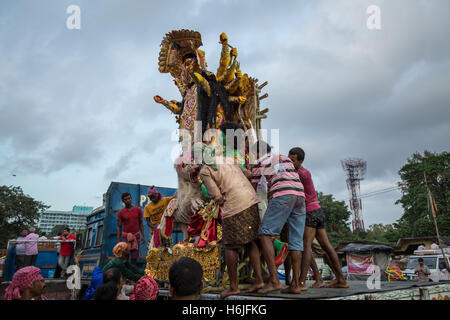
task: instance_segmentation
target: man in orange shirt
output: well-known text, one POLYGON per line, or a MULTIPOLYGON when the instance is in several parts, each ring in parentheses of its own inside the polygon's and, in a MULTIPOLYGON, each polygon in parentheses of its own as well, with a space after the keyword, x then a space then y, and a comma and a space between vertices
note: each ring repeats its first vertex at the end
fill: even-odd
POLYGON ((150 186, 148 192, 148 196, 151 201, 145 206, 144 211, 144 216, 146 219, 147 225, 150 227, 152 234, 154 231, 160 223, 163 214, 170 201, 174 197, 162 197, 162 194, 157 190, 155 186, 150 186))

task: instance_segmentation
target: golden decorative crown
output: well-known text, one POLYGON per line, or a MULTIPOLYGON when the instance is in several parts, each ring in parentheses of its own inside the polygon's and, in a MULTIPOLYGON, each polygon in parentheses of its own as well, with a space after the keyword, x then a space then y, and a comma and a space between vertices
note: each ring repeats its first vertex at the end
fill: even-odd
POLYGON ((162 73, 166 73, 170 72, 171 66, 181 63, 181 60, 184 55, 190 53, 196 53, 197 49, 202 45, 201 35, 199 32, 190 30, 183 29, 181 30, 175 30, 170 32, 166 34, 161 43, 161 49, 159 53, 159 71, 162 73))

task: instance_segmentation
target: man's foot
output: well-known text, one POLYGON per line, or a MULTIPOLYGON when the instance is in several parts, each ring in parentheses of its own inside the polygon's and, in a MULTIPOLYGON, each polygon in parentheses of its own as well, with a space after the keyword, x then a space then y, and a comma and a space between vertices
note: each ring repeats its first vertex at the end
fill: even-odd
POLYGON ((223 299, 227 297, 232 295, 236 295, 240 293, 240 290, 238 289, 233 289, 229 288, 224 291, 220 293, 219 297, 221 298, 219 299, 223 299))
POLYGON ((254 293, 258 291, 260 289, 264 287, 264 283, 262 282, 263 283, 253 284, 247 292, 248 293, 254 293))
POLYGON ((299 294, 303 291, 304 291, 308 290, 306 286, 296 286, 294 288, 292 285, 288 287, 281 290, 281 293, 295 294, 299 294), (303 289, 303 287, 304 287, 304 290, 303 289))
POLYGON ((281 289, 282 287, 281 283, 278 281, 279 282, 275 284, 271 282, 269 282, 262 288, 257 291, 258 293, 262 294, 266 294, 270 292, 276 291, 281 289))
POLYGON ((319 281, 321 282, 316 281, 310 288, 322 288, 326 286, 326 283, 323 281, 319 281))
POLYGON ((285 285, 290 286, 291 282, 291 280, 289 279, 285 279, 285 285))
POLYGON ((308 288, 305 283, 302 284, 297 287, 299 287, 301 291, 307 291, 308 289, 308 288))
POLYGON ((347 282, 341 282, 335 281, 337 282, 331 283, 326 287, 329 288, 349 288, 349 286, 347 282))
POLYGON ((334 280, 327 281, 326 283, 326 287, 330 287, 328 286, 333 285, 337 283, 338 282, 335 278, 334 280))

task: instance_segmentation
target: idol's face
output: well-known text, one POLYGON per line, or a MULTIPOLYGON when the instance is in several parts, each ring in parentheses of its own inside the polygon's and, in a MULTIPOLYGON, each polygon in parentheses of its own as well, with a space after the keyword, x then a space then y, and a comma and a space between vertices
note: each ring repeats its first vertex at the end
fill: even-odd
POLYGON ((189 72, 187 73, 197 72, 199 69, 198 62, 197 64, 197 59, 192 57, 189 57, 184 60, 185 69, 189 72))

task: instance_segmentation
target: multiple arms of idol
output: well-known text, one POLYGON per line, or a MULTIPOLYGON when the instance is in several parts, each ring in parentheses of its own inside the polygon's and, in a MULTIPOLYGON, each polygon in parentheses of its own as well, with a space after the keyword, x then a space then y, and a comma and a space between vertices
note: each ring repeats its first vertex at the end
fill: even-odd
MULTIPOLYGON (((246 97, 241 95, 234 95, 243 84, 243 78, 239 63, 237 60, 237 49, 229 46, 227 35, 223 32, 220 36, 220 42, 222 46, 221 56, 219 66, 215 75, 216 81, 221 83, 226 89, 229 95, 229 102, 241 105, 246 102, 246 97)), ((189 78, 197 84, 197 85, 202 86, 209 97, 211 96, 211 89, 209 83, 202 75, 200 69, 189 71, 189 78)), ((155 103, 156 102, 163 105, 173 113, 176 114, 181 114, 181 103, 174 100, 167 100, 158 95, 154 96, 155 103)), ((174 82, 179 89, 181 94, 183 95, 188 84, 186 78, 182 76, 184 73, 179 71, 170 73, 174 78, 174 82)), ((185 66, 178 66, 178 69, 183 68, 185 66)))

